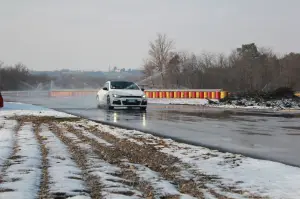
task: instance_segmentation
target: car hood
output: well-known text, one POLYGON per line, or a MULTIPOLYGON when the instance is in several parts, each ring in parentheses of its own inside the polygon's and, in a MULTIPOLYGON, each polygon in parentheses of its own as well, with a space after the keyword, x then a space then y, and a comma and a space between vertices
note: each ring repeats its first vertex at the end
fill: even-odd
POLYGON ((124 96, 131 96, 129 95, 136 96, 140 96, 144 95, 144 92, 140 90, 136 90, 122 89, 116 89, 111 91, 113 92, 111 93, 124 96))

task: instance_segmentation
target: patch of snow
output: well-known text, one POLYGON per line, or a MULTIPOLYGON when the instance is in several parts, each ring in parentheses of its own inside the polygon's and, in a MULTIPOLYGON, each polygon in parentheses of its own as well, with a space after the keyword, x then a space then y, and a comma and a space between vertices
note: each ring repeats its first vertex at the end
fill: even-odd
POLYGON ((220 102, 216 104, 213 104, 207 105, 213 107, 226 108, 230 108, 249 109, 257 109, 276 110, 286 110, 293 109, 300 110, 300 105, 298 100, 290 99, 283 99, 277 100, 279 99, 270 100, 266 100, 258 102, 256 100, 258 99, 246 98, 240 98, 242 99, 237 99, 226 102, 220 102))
POLYGON ((148 101, 149 104, 166 104, 183 105, 204 105, 208 104, 208 100, 206 99, 173 99, 155 99, 149 98, 148 101))
POLYGON ((61 112, 55 111, 54 110, 50 111, 40 111, 22 110, 9 110, 7 111, 3 110, 5 111, 0 111, 0 117, 4 117, 23 116, 45 116, 61 118, 70 117, 76 118, 78 116, 75 116, 61 112))
POLYGON ((214 185, 210 184, 206 184, 206 186, 210 188, 216 193, 220 195, 224 196, 228 198, 235 199, 245 199, 249 198, 245 195, 249 194, 247 193, 243 194, 246 196, 244 197, 240 195, 242 194, 237 194, 229 192, 225 192, 223 191, 218 187, 214 185))
POLYGON ((300 168, 288 166, 280 163, 269 161, 259 160, 229 153, 223 153, 210 150, 206 148, 177 143, 173 141, 169 141, 169 148, 165 147, 160 151, 176 157, 181 161, 189 165, 195 171, 199 171, 209 175, 216 175, 221 177, 220 182, 226 185, 232 185, 240 189, 248 191, 248 192, 262 196, 268 196, 272 198, 298 198, 300 194, 300 183, 300 168), (234 159, 233 163, 228 162, 229 159, 234 159))
MULTIPOLYGON (((77 136, 72 133, 64 131, 63 134, 64 136, 70 139, 77 139, 77 136)), ((63 126, 61 125, 57 125, 61 128, 63 126)))
POLYGON ((205 199, 218 199, 216 197, 212 195, 209 191, 205 190, 202 190, 204 198, 205 199))
POLYGON ((131 142, 135 143, 141 146, 145 144, 144 143, 136 140, 137 139, 128 138, 127 140, 131 142))
POLYGON ((141 180, 146 182, 150 184, 150 185, 153 189, 156 195, 159 197, 180 195, 182 199, 183 198, 187 198, 186 199, 190 198, 194 198, 193 197, 186 194, 181 194, 175 187, 172 183, 168 181, 163 179, 158 173, 142 165, 138 164, 127 163, 123 163, 123 164, 128 165, 134 168, 135 168, 135 172, 141 180))
POLYGON ((98 128, 103 132, 108 133, 114 136, 119 139, 125 139, 129 141, 133 142, 139 145, 143 145, 144 143, 140 141, 131 138, 133 137, 141 135, 141 137, 145 138, 145 136, 147 136, 146 139, 154 137, 153 138, 155 137, 150 134, 146 134, 135 130, 126 130, 119 128, 112 128, 111 126, 105 125, 100 124, 95 122, 89 121, 79 121, 78 124, 79 124, 86 127, 92 126, 96 126, 98 128))
POLYGON ((0 172, 1 170, 4 162, 5 162, 12 152, 13 148, 14 140, 14 136, 15 130, 18 124, 17 121, 13 120, 3 120, 3 118, 0 118, 2 129, 0 126, 0 172))
POLYGON ((50 194, 54 195, 57 193, 64 193, 69 196, 83 195, 87 197, 90 196, 86 192, 87 189, 83 180, 81 180, 82 176, 82 172, 81 171, 76 164, 72 159, 67 148, 49 129, 46 125, 41 127, 41 132, 40 134, 43 138, 43 143, 48 150, 48 154, 47 158, 49 165, 48 169, 49 177, 49 188, 50 194))
POLYGON ((5 102, 5 106, 4 107, 0 109, 0 117, 4 117, 21 116, 44 116, 63 117, 77 117, 72 115, 61 112, 60 112, 46 108, 40 106, 36 106, 28 104, 19 103, 11 102, 5 102))
POLYGON ((196 199, 196 198, 186 194, 181 194, 180 197, 180 199, 196 199))
POLYGON ((160 197, 174 195, 180 195, 180 193, 170 182, 165 180, 158 175, 160 174, 142 165, 136 164, 130 164, 128 165, 133 165, 136 169, 135 173, 144 181, 148 182, 153 188, 155 193, 160 197))
MULTIPOLYGON (((101 138, 95 135, 94 134, 87 131, 83 128, 78 126, 73 125, 73 129, 74 128, 78 130, 81 130, 83 136, 87 137, 88 138, 92 139, 96 141, 100 144, 110 147, 110 146, 114 146, 112 144, 101 138)), ((71 124, 70 122, 69 124, 71 124)))
MULTIPOLYGON (((73 143, 80 147, 86 154, 87 162, 86 160, 87 168, 89 174, 94 176, 94 177, 98 178, 102 185, 102 189, 101 190, 103 198, 111 199, 128 198, 137 199, 141 198, 142 194, 138 191, 131 187, 123 183, 128 181, 124 179, 116 176, 121 173, 121 168, 111 164, 101 159, 92 151, 92 146, 85 144, 83 148, 81 144, 84 144, 74 133, 72 137, 68 134, 68 138, 71 138, 73 143), (129 192, 134 194, 128 197, 125 193, 129 192)), ((66 136, 66 133, 62 134, 66 136)))
POLYGON ((0 192, 0 198, 37 198, 40 186, 41 170, 42 157, 40 151, 40 147, 37 141, 33 132, 33 127, 31 123, 25 123, 18 133, 17 142, 18 149, 15 155, 15 159, 11 161, 12 165, 8 167, 3 178, 4 183, 0 184, 0 189, 9 189, 15 191, 4 192, 0 192))
POLYGON ((226 105, 206 105, 209 107, 225 108, 236 109, 257 109, 266 110, 264 109, 268 110, 275 109, 271 107, 261 106, 244 106, 232 105, 228 104, 226 105))
POLYGON ((90 199, 90 197, 86 196, 75 196, 71 197, 68 197, 68 199, 90 199))

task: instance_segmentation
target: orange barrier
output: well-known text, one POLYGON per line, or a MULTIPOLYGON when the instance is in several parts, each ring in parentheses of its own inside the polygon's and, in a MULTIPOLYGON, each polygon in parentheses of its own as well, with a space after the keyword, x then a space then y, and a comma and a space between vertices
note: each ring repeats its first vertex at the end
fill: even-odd
POLYGON ((295 95, 299 97, 300 97, 300 92, 295 92, 295 95))
POLYGON ((148 98, 176 98, 176 99, 181 98, 185 98, 185 99, 189 98, 207 99, 221 99, 226 97, 227 95, 228 97, 228 92, 219 90, 174 90, 163 91, 159 90, 147 90, 146 89, 145 94, 147 97, 148 98))
POLYGON ((49 97, 64 97, 79 96, 84 96, 88 95, 95 94, 98 92, 96 91, 89 91, 91 90, 85 91, 68 91, 58 90, 56 91, 50 91, 49 93, 49 97))

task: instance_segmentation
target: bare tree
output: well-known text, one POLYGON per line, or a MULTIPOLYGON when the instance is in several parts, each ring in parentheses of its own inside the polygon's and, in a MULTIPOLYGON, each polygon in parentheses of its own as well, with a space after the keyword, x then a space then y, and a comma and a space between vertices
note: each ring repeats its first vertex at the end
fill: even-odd
POLYGON ((158 73, 159 72, 160 73, 162 82, 165 87, 165 81, 164 76, 165 71, 171 57, 171 52, 174 48, 174 41, 170 39, 167 38, 166 34, 159 34, 161 33, 157 34, 157 38, 154 42, 150 42, 150 46, 149 55, 150 56, 149 61, 151 63, 150 65, 154 66, 158 73))
POLYGON ((154 70, 156 66, 154 66, 152 62, 148 60, 144 60, 143 69, 144 77, 142 77, 146 79, 141 80, 140 83, 144 83, 146 84, 150 82, 153 88, 154 84, 154 70))

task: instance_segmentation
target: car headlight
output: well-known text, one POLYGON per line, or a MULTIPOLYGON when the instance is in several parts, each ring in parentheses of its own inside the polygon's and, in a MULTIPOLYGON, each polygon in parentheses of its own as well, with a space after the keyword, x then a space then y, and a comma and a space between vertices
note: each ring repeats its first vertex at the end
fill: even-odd
POLYGON ((146 98, 146 95, 143 95, 140 97, 145 98, 146 98))
POLYGON ((111 95, 115 98, 120 98, 122 96, 115 94, 111 95))

